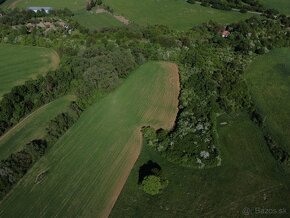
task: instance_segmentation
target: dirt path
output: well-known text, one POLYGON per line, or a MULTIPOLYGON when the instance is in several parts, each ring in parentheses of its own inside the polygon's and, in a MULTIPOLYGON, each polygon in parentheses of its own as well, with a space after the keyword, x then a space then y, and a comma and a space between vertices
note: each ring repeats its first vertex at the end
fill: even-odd
POLYGON ((13 9, 15 9, 17 4, 21 2, 22 1, 24 0, 18 0, 14 1, 14 2, 10 4, 8 8, 13 9))
POLYGON ((130 21, 123 16, 119 15, 116 15, 103 8, 99 8, 96 10, 96 14, 105 13, 107 13, 111 15, 116 19, 122 23, 126 25, 129 25, 130 21))
POLYGON ((50 55, 51 61, 49 68, 53 70, 56 70, 58 67, 60 62, 60 58, 57 52, 56 51, 52 51, 50 55))

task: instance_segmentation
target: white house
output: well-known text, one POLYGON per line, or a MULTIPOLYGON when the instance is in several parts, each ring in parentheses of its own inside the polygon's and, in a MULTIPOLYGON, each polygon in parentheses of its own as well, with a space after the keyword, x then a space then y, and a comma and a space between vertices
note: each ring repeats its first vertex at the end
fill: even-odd
POLYGON ((47 13, 48 13, 52 10, 54 9, 51 7, 28 7, 29 12, 30 11, 34 11, 35 13, 38 12, 43 11, 47 13))

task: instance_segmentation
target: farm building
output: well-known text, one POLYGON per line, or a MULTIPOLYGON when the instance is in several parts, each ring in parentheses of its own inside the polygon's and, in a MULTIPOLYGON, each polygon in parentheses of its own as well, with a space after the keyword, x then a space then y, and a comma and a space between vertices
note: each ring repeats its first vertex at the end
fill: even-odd
POLYGON ((230 34, 230 32, 226 30, 222 32, 222 36, 223 38, 227 38, 230 34))
POLYGON ((45 11, 47 13, 48 13, 52 10, 54 9, 51 7, 28 7, 29 12, 30 11, 34 11, 36 14, 36 12, 45 11))

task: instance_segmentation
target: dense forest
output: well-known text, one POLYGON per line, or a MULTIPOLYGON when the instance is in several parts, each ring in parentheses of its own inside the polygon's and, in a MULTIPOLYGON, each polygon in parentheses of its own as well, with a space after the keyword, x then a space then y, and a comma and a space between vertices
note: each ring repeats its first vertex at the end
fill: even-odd
MULTIPOLYGON (((8 192, 37 160, 74 124, 83 111, 94 102, 120 85, 135 68, 149 60, 164 60, 179 63, 181 90, 179 100, 179 111, 174 128, 168 132, 161 129, 155 130, 150 127, 143 127, 145 143, 170 161, 187 167, 204 168, 219 165, 221 158, 217 147, 215 118, 217 113, 229 113, 237 111, 246 111, 254 122, 263 129, 263 119, 256 109, 242 75, 245 69, 256 55, 264 54, 277 47, 290 46, 290 17, 278 14, 274 16, 268 14, 262 17, 255 17, 224 27, 214 22, 210 22, 193 28, 189 31, 183 32, 172 30, 164 26, 153 26, 143 27, 132 25, 127 27, 106 29, 99 31, 90 31, 71 19, 73 13, 68 10, 57 10, 49 14, 42 12, 37 13, 19 10, 1 11, 3 15, 0 19, 0 43, 6 43, 54 48, 62 58, 59 68, 35 79, 27 81, 22 85, 14 87, 11 92, 4 95, 0 102, 0 136, 6 132, 26 116, 41 106, 61 96, 72 94, 77 96, 77 100, 71 103, 66 112, 62 112, 51 121, 46 129, 46 136, 41 139, 36 139, 25 145, 23 149, 11 155, 6 159, 0 161, 0 198, 4 197, 8 192), (55 29, 47 29, 36 24, 48 21, 54 24, 55 29), (219 34, 226 29, 231 33, 226 39, 219 34)), ((280 144, 279 146, 267 131, 263 130, 270 149, 276 159, 283 164, 289 164, 289 155, 280 144)), ((261 7, 256 1, 242 1, 253 7, 261 7)), ((240 1, 226 1, 234 7, 240 1)), ((207 1, 211 3, 219 1, 207 1)))

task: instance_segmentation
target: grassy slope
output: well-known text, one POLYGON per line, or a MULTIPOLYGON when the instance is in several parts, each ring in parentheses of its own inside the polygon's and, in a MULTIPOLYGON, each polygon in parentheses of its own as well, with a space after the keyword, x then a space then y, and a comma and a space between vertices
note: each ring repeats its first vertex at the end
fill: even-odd
POLYGON ((290 1, 288 0, 259 0, 262 4, 268 8, 271 8, 279 10, 281 12, 289 15, 290 13, 290 1))
POLYGON ((252 63, 247 72, 246 77, 248 83, 255 101, 260 111, 266 118, 265 123, 279 144, 284 145, 290 153, 290 80, 290 48, 284 48, 282 49, 276 49, 265 55, 259 57, 252 63))
POLYGON ((0 97, 5 93, 9 91, 13 86, 18 85, 30 78, 34 77, 38 74, 47 72, 50 69, 54 69, 58 66, 59 58, 56 52, 51 49, 35 47, 10 45, 4 44, 0 44, 0 97))
POLYGON ((81 117, 79 121, 54 146, 45 157, 41 159, 16 187, 8 197, 0 205, 0 217, 52 217, 56 216, 63 217, 93 217, 108 216, 109 212, 122 188, 141 150, 141 140, 140 127, 149 124, 159 127, 169 128, 173 125, 177 111, 179 87, 177 67, 172 64, 149 62, 141 67, 128 78, 121 87, 98 103, 89 108, 81 117), (41 184, 35 185, 34 181, 38 174, 45 169, 49 169, 47 178, 41 184))
POLYGON ((218 134, 220 143, 219 147, 221 152, 222 161, 222 165, 216 168, 203 170, 196 170, 183 168, 168 162, 153 151, 148 150, 145 146, 142 152, 130 175, 124 188, 111 213, 111 217, 180 217, 243 217, 242 211, 244 207, 252 208, 256 207, 265 208, 286 208, 288 212, 290 209, 289 203, 290 199, 289 192, 290 188, 289 179, 279 167, 276 163, 269 151, 258 128, 250 121, 246 115, 242 114, 235 117, 229 117, 223 116, 218 118, 218 123, 227 121, 229 124, 223 127, 219 126, 218 134), (169 185, 160 195, 152 197, 143 192, 137 185, 139 167, 149 160, 159 163, 162 167, 163 173, 169 180, 169 185), (267 200, 262 199, 266 193, 267 200))
POLYGON ((122 26, 123 24, 111 15, 107 13, 98 13, 100 14, 89 13, 85 11, 81 12, 80 12, 75 15, 74 18, 76 20, 82 25, 92 30, 105 28, 106 27, 113 27, 122 26))
POLYGON ((0 139, 0 160, 5 158, 12 153, 16 151, 32 140, 37 139, 43 137, 45 132, 45 128, 50 120, 52 119, 61 112, 65 110, 69 103, 72 97, 71 96, 67 96, 56 100, 38 109, 28 116, 23 120, 4 135, 0 139))
POLYGON ((81 9, 85 9, 86 4, 86 0, 8 0, 2 5, 5 7, 10 7, 14 8, 15 7, 26 8, 32 6, 43 6, 43 7, 47 6, 55 8, 68 8, 74 11, 80 10, 81 9))
POLYGON ((104 3, 108 5, 114 9, 114 13, 123 15, 124 16, 131 21, 144 25, 151 24, 160 24, 167 25, 170 27, 182 30, 191 28, 193 25, 200 24, 207 21, 212 20, 223 23, 229 23, 241 20, 246 18, 250 16, 249 14, 241 14, 237 12, 231 12, 223 11, 205 7, 195 4, 193 5, 189 4, 182 0, 145 0, 147 1, 139 0, 104 0, 104 3))

